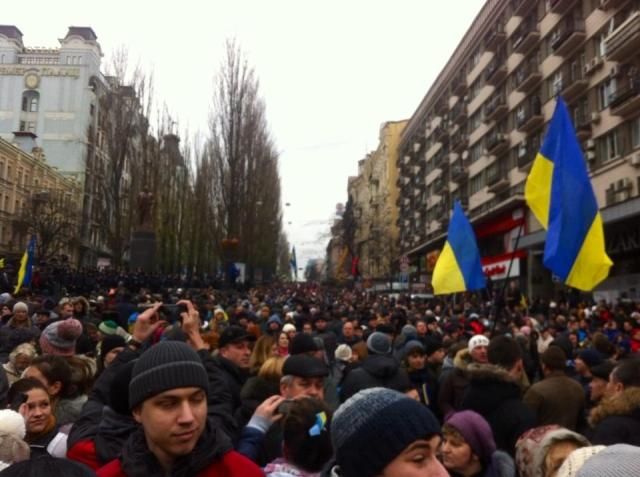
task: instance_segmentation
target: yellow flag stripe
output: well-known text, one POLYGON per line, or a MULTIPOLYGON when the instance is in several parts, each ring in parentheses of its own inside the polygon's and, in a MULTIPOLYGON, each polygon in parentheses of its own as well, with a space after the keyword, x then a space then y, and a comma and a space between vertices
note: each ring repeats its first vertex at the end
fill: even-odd
POLYGON ((580 290, 589 291, 608 276, 609 270, 613 263, 605 252, 605 243, 602 219, 599 212, 595 218, 587 234, 574 264, 567 278, 566 283, 571 286, 580 290))
POLYGON ((540 153, 538 153, 525 184, 525 199, 529 207, 542 226, 547 230, 548 224, 551 195, 551 187, 553 174, 554 164, 540 153))
POLYGON ((442 294, 462 292, 466 290, 464 278, 455 256, 453 250, 447 241, 436 263, 433 274, 432 281, 432 285, 434 289, 434 294, 442 294))

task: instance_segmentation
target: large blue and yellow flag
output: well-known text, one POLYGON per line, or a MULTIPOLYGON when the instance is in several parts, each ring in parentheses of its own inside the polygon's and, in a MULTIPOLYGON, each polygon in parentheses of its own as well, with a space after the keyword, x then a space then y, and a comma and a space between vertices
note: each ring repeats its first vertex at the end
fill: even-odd
POLYGON ((14 295, 19 291, 22 286, 28 286, 31 281, 32 271, 35 254, 35 247, 36 243, 35 236, 32 236, 29 242, 26 250, 21 260, 18 275, 17 283, 14 291, 14 295))
POLYGON ((595 195, 592 188, 581 148, 572 125, 569 113, 562 98, 558 97, 554 113, 541 149, 537 155, 525 185, 525 199, 536 218, 547 231, 543 261, 544 265, 569 286, 588 292, 608 276, 612 262, 606 254, 603 225, 595 195))
POLYGON ((462 209, 460 204, 457 200, 454 205, 453 212, 449 225, 447 240, 436 262, 432 278, 432 284, 435 294, 453 293, 480 289, 485 287, 486 281, 481 265, 480 256, 473 229, 462 209))

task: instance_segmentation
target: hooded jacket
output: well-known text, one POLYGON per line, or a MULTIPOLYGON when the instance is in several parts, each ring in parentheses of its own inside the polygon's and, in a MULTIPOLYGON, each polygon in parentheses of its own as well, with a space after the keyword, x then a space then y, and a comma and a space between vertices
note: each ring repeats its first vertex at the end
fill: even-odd
POLYGON ((473 362, 470 353, 466 347, 457 353, 453 361, 453 368, 447 367, 446 371, 443 365, 437 400, 439 409, 442 416, 446 416, 451 413, 462 409, 462 401, 469 383, 469 381, 466 370, 469 365, 473 362))
MULTIPOLYGON (((176 460, 170 474, 171 477, 231 477, 235 476, 256 477, 263 475, 260 469, 251 461, 232 450, 231 443, 225 434, 221 431, 212 427, 209 421, 202 435, 191 453, 176 460)), ((98 477, 143 477, 167 475, 154 455, 148 448, 143 430, 139 429, 131 435, 124 447, 120 458, 112 461, 97 471, 98 477)))
POLYGON ((358 392, 365 389, 376 387, 383 387, 403 392, 411 388, 411 383, 406 371, 401 367, 399 362, 391 356, 383 355, 371 355, 365 359, 360 367, 353 370, 347 375, 340 390, 340 401, 343 402, 358 392))
POLYGON ((591 440, 594 445, 609 445, 621 443, 640 446, 640 387, 631 387, 626 389, 618 396, 603 400, 603 402, 592 410, 588 421, 594 428, 593 436, 591 440))
POLYGON ((462 403, 462 409, 470 409, 482 415, 490 425, 493 432, 497 448, 506 452, 513 457, 515 453, 515 444, 520 435, 535 426, 536 419, 535 414, 522 402, 520 385, 506 370, 498 366, 489 364, 473 364, 468 367, 469 379, 469 386, 462 403))

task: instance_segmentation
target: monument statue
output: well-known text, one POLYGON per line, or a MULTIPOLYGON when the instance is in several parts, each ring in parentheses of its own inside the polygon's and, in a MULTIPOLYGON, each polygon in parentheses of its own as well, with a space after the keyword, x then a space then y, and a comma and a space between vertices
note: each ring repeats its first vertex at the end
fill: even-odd
POLYGON ((153 215, 154 197, 152 192, 145 188, 145 189, 138 194, 138 198, 137 200, 139 215, 138 230, 146 230, 150 231, 153 230, 153 215))

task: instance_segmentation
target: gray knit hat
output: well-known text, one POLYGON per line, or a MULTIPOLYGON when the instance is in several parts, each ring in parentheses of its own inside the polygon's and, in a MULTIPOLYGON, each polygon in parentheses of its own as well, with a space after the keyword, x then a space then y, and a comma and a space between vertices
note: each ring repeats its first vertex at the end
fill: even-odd
POLYGON ((186 387, 197 387, 209 392, 209 385, 207 373, 198 354, 185 343, 176 341, 164 341, 155 345, 142 354, 134 366, 129 387, 129 408, 133 409, 147 399, 168 390, 186 387))
POLYGON ((378 474, 411 443, 440 433, 440 426, 437 420, 427 407, 399 392, 384 388, 371 388, 359 392, 343 403, 334 414, 332 423, 331 436, 337 463, 341 471, 340 475, 344 477, 372 477, 378 474))
POLYGON ((617 444, 607 447, 587 460, 582 467, 577 473, 577 477, 601 477, 634 476, 640 475, 640 447, 633 446, 626 444, 617 444))
POLYGON ((380 355, 386 355, 391 353, 392 348, 391 344, 391 340, 389 336, 383 333, 379 332, 373 332, 367 340, 367 347, 370 353, 380 355))

